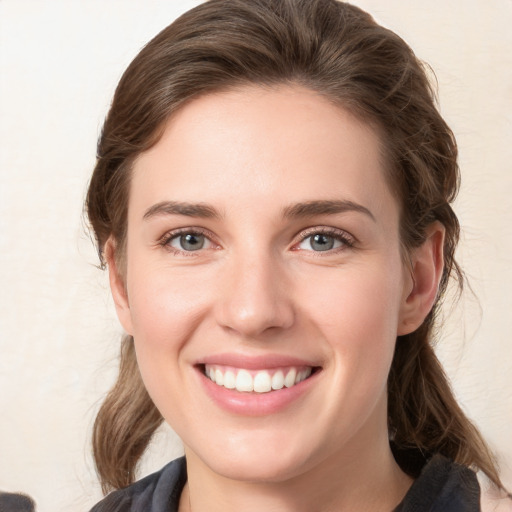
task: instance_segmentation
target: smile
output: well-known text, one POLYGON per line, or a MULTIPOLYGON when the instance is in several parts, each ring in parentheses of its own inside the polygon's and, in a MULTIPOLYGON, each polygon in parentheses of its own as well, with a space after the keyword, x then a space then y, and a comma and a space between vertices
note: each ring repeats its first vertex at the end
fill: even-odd
POLYGON ((206 364, 204 368, 205 375, 213 382, 219 386, 229 389, 241 392, 267 393, 285 388, 290 388, 310 377, 313 371, 313 367, 295 367, 267 369, 254 371, 240 368, 229 367, 220 365, 206 364))

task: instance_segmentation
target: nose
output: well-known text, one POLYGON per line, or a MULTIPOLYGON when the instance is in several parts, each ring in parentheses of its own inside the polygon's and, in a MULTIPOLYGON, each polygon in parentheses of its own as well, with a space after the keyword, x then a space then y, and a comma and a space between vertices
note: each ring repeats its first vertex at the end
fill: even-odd
POLYGON ((277 332, 292 326, 295 316, 292 298, 285 273, 281 265, 268 255, 257 257, 253 254, 232 259, 219 277, 220 299, 217 303, 217 322, 224 328, 237 333, 245 338, 257 338, 272 332, 277 332))

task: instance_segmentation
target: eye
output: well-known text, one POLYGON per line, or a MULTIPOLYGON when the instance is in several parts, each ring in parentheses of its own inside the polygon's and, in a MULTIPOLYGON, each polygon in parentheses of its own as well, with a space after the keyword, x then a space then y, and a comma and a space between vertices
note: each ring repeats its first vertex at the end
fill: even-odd
POLYGON ((326 235, 321 233, 317 233, 317 234, 306 237, 299 245, 298 247, 303 250, 323 251, 327 251, 342 246, 342 242, 336 239, 332 236, 326 235))
POLYGON ((354 242, 353 238, 345 232, 337 230, 321 231, 320 232, 317 227, 315 230, 308 230, 308 232, 302 234, 302 239, 296 247, 301 250, 319 252, 336 251, 337 249, 341 249, 353 246, 354 242))
POLYGON ((171 249, 177 252, 186 252, 188 253, 212 248, 214 245, 210 239, 203 233, 195 231, 183 231, 176 233, 176 232, 166 235, 161 242, 162 245, 171 249))
POLYGON ((169 245, 177 249, 188 251, 195 251, 199 250, 203 248, 207 245, 208 241, 205 236, 201 234, 191 233, 187 233, 175 237, 171 240, 169 245))

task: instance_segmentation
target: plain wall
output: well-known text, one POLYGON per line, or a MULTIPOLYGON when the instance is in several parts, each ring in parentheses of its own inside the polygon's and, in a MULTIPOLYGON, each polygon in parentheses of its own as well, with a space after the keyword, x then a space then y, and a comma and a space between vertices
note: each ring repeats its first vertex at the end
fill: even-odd
MULTIPOLYGON (((95 143, 119 76, 143 44, 185 10, 199 2, 167 0, 0 0, 0 377, 0 490, 25 491, 35 498, 40 512, 86 511, 100 496, 90 454, 90 433, 95 411, 114 378, 121 331, 114 314, 105 274, 95 266, 99 263, 82 221, 82 202, 95 158, 95 143)), ((369 10, 382 23, 398 32, 437 73, 441 111, 458 137, 463 183, 456 206, 464 236, 458 254, 476 295, 467 292, 456 308, 446 308, 446 325, 437 347, 461 403, 497 452, 506 484, 512 488, 512 219, 510 214, 512 181, 512 0, 433 0, 426 2, 403 0, 362 0, 353 2, 369 10)), ((179 442, 164 428, 142 465, 141 473, 156 469, 181 452, 179 442)))

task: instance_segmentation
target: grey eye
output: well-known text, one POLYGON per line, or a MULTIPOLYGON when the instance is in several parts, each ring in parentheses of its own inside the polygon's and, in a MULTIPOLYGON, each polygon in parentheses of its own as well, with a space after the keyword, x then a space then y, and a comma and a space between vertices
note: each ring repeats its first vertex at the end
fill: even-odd
POLYGON ((302 250, 318 252, 323 252, 338 248, 342 246, 347 243, 344 241, 339 239, 338 237, 323 233, 316 233, 311 235, 304 238, 299 245, 299 248, 302 250))
POLYGON ((318 251, 325 251, 329 250, 333 248, 335 243, 335 239, 333 237, 322 234, 317 234, 310 237, 310 245, 313 250, 318 251))
POLYGON ((205 236, 201 234, 195 233, 186 233, 176 237, 172 240, 170 245, 175 248, 179 250, 188 251, 196 251, 204 248, 207 244, 207 240, 205 236))

